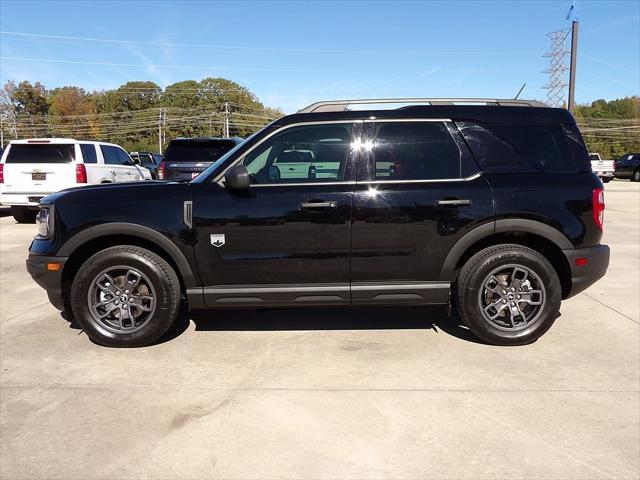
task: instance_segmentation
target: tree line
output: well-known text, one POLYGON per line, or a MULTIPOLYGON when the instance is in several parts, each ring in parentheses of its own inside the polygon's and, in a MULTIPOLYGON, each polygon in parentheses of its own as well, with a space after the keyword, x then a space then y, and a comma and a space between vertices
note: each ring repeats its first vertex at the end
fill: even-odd
MULTIPOLYGON (((0 118, 5 142, 11 138, 64 137, 109 141, 119 144, 129 150, 158 151, 160 130, 166 140, 177 137, 221 136, 227 122, 230 135, 244 137, 283 115, 281 110, 267 107, 246 87, 225 78, 206 78, 200 81, 188 80, 175 83, 163 89, 152 81, 130 81, 115 89, 88 92, 79 87, 71 86, 49 89, 39 82, 7 82, 0 92, 0 118)), ((617 158, 626 153, 640 151, 640 97, 634 96, 608 101, 600 99, 588 104, 578 105, 574 113, 590 151, 600 153, 603 158, 617 158)))
POLYGON ((627 153, 640 152, 640 96, 633 96, 609 101, 600 99, 589 104, 577 106, 574 114, 590 152, 600 153, 602 158, 609 159, 616 159, 627 153))
POLYGON ((78 86, 71 86, 49 89, 39 82, 7 82, 0 93, 0 112, 4 139, 43 137, 69 137, 107 141, 119 144, 129 150, 142 150, 159 151, 158 139, 161 128, 167 141, 174 137, 213 136, 222 136, 224 124, 228 123, 230 136, 245 136, 283 115, 282 110, 265 107, 253 92, 237 83, 223 78, 206 78, 200 81, 188 80, 172 84, 163 89, 152 81, 134 81, 128 82, 115 89, 88 92, 78 86))

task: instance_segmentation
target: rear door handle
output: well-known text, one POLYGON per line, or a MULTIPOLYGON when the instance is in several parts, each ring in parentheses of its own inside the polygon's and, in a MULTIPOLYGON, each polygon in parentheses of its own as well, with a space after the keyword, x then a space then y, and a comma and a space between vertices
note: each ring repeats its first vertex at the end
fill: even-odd
POLYGON ((469 199, 445 199, 435 202, 439 206, 471 206, 473 202, 469 199))
POLYGON ((315 209, 336 208, 337 206, 337 202, 333 201, 329 201, 331 202, 304 202, 299 204, 299 209, 315 209))

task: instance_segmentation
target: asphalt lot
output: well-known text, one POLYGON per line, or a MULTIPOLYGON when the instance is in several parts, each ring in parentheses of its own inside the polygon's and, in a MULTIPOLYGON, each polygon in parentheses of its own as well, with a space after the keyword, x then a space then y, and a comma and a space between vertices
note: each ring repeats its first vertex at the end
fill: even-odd
POLYGON ((555 478, 640 478, 640 184, 615 181, 606 186, 605 242, 613 249, 608 275, 587 291, 563 303, 559 320, 539 342, 525 347, 505 348, 481 345, 436 308, 239 311, 210 312, 183 319, 164 343, 143 349, 121 350, 98 347, 49 305, 45 293, 29 277, 23 264, 35 226, 17 225, 4 209, 0 221, 0 309, 0 477, 4 479, 264 478, 370 479, 389 478, 555 478))

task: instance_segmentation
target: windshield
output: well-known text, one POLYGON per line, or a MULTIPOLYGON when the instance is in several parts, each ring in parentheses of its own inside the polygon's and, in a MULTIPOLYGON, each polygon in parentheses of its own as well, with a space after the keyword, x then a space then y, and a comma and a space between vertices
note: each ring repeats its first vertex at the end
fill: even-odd
POLYGON ((206 169, 190 183, 201 183, 207 180, 211 174, 215 172, 231 158, 233 157, 238 150, 248 142, 249 142, 268 127, 264 127, 248 137, 241 143, 237 145, 232 149, 226 153, 206 169))

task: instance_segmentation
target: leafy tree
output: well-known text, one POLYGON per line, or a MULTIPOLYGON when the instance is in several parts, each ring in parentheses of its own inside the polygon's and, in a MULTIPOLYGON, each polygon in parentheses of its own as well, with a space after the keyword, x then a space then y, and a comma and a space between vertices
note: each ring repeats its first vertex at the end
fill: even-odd
POLYGON ((50 123, 54 132, 81 138, 84 137, 94 138, 100 134, 100 125, 98 119, 95 115, 95 103, 91 96, 86 93, 82 88, 70 86, 53 89, 49 93, 49 105, 50 123))

